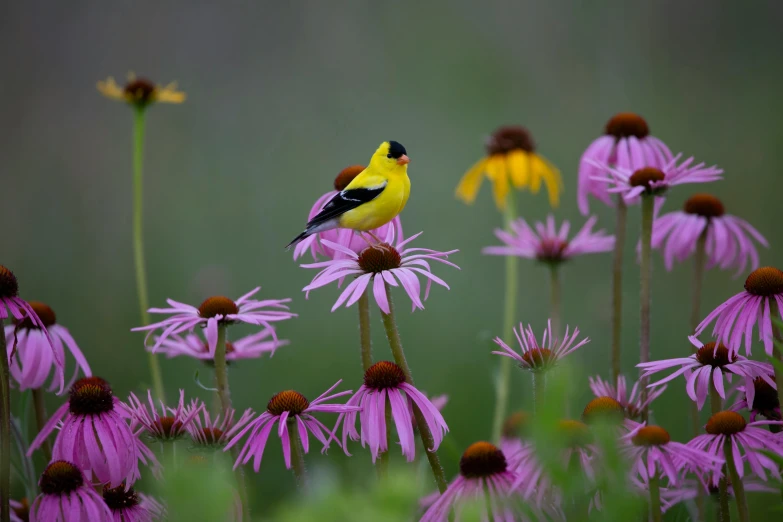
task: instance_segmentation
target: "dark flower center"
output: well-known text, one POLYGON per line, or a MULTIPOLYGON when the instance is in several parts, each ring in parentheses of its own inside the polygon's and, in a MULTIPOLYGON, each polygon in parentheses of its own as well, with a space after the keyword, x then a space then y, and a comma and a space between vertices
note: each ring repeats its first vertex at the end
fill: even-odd
POLYGON ((206 444, 214 444, 218 443, 223 435, 223 431, 217 428, 206 427, 201 430, 203 438, 206 444))
POLYGON ((569 244, 568 241, 563 241, 559 239, 548 238, 541 241, 540 252, 537 257, 538 261, 549 262, 559 262, 563 260, 563 253, 569 244))
POLYGON ((463 477, 468 478, 476 478, 487 477, 507 471, 507 461, 502 451, 494 445, 488 442, 480 441, 469 446, 463 454, 460 460, 460 472, 463 477))
MULTIPOLYGON (((56 314, 49 306, 44 303, 36 301, 29 301, 28 303, 46 328, 56 324, 56 314)), ((18 322, 18 327, 21 329, 36 329, 40 328, 28 317, 25 317, 23 320, 18 322)))
POLYGON ((642 186, 645 187, 648 192, 652 190, 652 184, 655 182, 659 182, 665 180, 665 174, 659 169, 652 167, 645 167, 636 171, 629 177, 629 184, 634 187, 642 186))
POLYGON ((753 382, 755 391, 755 395, 753 403, 753 409, 758 411, 768 418, 775 418, 779 421, 779 414, 775 411, 780 405, 776 389, 760 377, 756 377, 753 382))
POLYGON ((592 438, 588 426, 582 422, 574 420, 561 420, 558 425, 558 429, 563 436, 565 437, 566 445, 570 447, 582 447, 591 442, 592 438))
POLYGON ((700 193, 692 196, 684 203, 684 212, 697 215, 708 218, 720 217, 726 212, 721 201, 713 195, 704 193, 700 193))
POLYGON ((756 269, 747 277, 744 287, 746 291, 754 295, 769 297, 776 294, 783 294, 783 271, 776 268, 767 266, 756 269))
POLYGON ((19 502, 20 505, 17 507, 11 507, 13 512, 21 521, 25 522, 29 522, 29 512, 30 508, 28 498, 22 498, 19 502))
POLYGON ((535 149, 535 145, 530 134, 527 129, 521 126, 504 126, 497 129, 488 139, 486 145, 487 155, 505 154, 515 150, 521 150, 527 152, 533 152, 535 149))
POLYGON ((309 401, 299 392, 292 390, 287 390, 278 393, 271 398, 267 406, 267 410, 274 415, 280 415, 284 412, 288 411, 292 415, 298 415, 304 412, 310 405, 309 401))
POLYGON ((711 416, 706 425, 706 433, 713 435, 732 435, 741 432, 745 429, 746 423, 745 419, 738 413, 731 411, 721 411, 711 416))
POLYGON ((153 95, 156 89, 155 85, 148 80, 142 78, 138 78, 125 85, 124 92, 131 97, 134 102, 143 105, 145 105, 153 101, 153 95))
POLYGON ((724 344, 719 344, 716 351, 715 342, 710 342, 705 344, 698 350, 696 356, 697 361, 703 365, 709 365, 713 367, 722 367, 728 364, 736 362, 737 358, 737 354, 732 354, 730 359, 730 352, 724 344))
POLYGON ((104 486, 103 491, 103 498, 108 507, 113 511, 120 511, 131 508, 141 503, 138 495, 132 487, 126 488, 125 483, 120 486, 115 488, 109 488, 108 486, 104 486))
POLYGON ((396 249, 387 243, 380 243, 382 244, 368 246, 359 254, 358 263, 360 268, 366 273, 379 273, 383 271, 395 269, 401 267, 401 255, 396 249))
POLYGON ((114 406, 113 401, 113 394, 110 386, 107 381, 99 377, 86 377, 76 381, 70 390, 69 407, 70 412, 75 415, 85 415, 105 413, 113 410, 114 406))
POLYGON ((12 271, 0 264, 0 298, 10 298, 18 296, 18 283, 16 278, 12 271))
POLYGON ((175 437, 181 434, 180 431, 182 427, 182 422, 171 416, 167 416, 163 417, 160 417, 154 422, 162 434, 164 439, 175 437))
POLYGON ((522 356, 523 361, 532 369, 537 369, 546 367, 555 360, 555 356, 549 348, 534 348, 524 353, 522 356))
POLYGON ((670 440, 670 435, 666 430, 659 426, 653 426, 646 426, 640 429, 632 439, 633 444, 639 446, 659 446, 667 444, 670 440))
POLYGON ((602 420, 614 423, 621 421, 625 418, 625 411, 621 403, 609 396, 596 397, 588 403, 584 409, 582 416, 584 422, 589 423, 602 420))
POLYGON ((527 412, 521 411, 517 411, 508 417, 505 421, 502 429, 502 433, 505 438, 514 438, 519 437, 524 434, 528 426, 530 416, 527 412))
POLYGON ((222 296, 214 296, 204 300, 198 309, 199 316, 203 318, 212 318, 218 315, 225 316, 239 313, 239 309, 232 299, 222 296))
POLYGON ((405 375, 402 369, 394 363, 389 361, 381 361, 374 364, 365 372, 364 379, 365 386, 377 390, 389 388, 396 388, 405 381, 405 375))
POLYGON ((75 465, 63 460, 58 460, 49 464, 40 478, 39 485, 41 492, 48 495, 54 495, 68 493, 77 489, 83 485, 84 479, 81 470, 75 465))
POLYGON ((340 191, 344 190, 356 176, 364 170, 365 170, 365 167, 361 165, 354 165, 345 168, 341 171, 338 174, 334 181, 334 186, 335 190, 340 191))
POLYGON ((637 138, 643 138, 649 135, 649 129, 645 120, 640 116, 634 113, 627 112, 623 112, 615 115, 608 121, 605 127, 605 134, 613 136, 618 139, 625 138, 633 136, 637 138))

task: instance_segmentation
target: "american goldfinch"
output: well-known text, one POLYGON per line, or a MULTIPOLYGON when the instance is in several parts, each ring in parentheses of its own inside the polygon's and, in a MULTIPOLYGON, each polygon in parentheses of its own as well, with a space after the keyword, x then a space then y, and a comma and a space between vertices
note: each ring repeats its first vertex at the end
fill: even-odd
POLYGON ((396 141, 386 141, 381 144, 371 158, 368 167, 359 174, 341 191, 336 194, 327 202, 319 213, 307 223, 305 230, 287 245, 286 250, 312 234, 336 228, 346 228, 358 231, 369 231, 384 225, 394 219, 405 208, 410 192, 410 181, 407 174, 407 165, 410 161, 407 155, 405 147, 396 141))

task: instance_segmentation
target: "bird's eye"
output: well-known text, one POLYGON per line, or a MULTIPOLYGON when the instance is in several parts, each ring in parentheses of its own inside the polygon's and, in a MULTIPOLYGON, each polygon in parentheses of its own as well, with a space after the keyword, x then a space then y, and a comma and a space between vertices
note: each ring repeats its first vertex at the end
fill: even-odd
POLYGON ((388 155, 387 153, 387 158, 392 158, 392 154, 390 152, 388 155))

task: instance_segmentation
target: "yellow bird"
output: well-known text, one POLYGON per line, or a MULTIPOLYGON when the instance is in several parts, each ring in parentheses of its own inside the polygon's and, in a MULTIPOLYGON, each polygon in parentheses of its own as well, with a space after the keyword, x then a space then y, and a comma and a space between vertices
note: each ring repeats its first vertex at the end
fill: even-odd
POLYGON ((404 146, 395 141, 386 141, 381 144, 371 158, 368 167, 356 176, 342 191, 338 192, 306 226, 304 231, 295 238, 287 245, 287 249, 311 235, 320 232, 336 228, 346 228, 358 231, 369 231, 392 221, 405 208, 410 192, 410 182, 407 172, 407 166, 410 161, 404 146))

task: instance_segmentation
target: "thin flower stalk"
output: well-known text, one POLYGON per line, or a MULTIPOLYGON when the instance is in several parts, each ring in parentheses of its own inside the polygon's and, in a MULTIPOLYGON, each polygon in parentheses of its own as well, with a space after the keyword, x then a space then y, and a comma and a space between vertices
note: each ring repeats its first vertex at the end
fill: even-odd
POLYGON ((223 323, 218 323, 218 336, 216 346, 214 361, 218 397, 222 408, 223 415, 228 415, 231 409, 231 402, 226 359, 227 342, 226 335, 226 325, 223 323))
POLYGON ((365 372, 373 365, 372 352, 372 344, 370 322, 369 293, 367 288, 358 301, 359 326, 360 334, 361 360, 363 371, 365 372))
POLYGON ((611 362, 613 381, 617 380, 621 373, 622 313, 622 284, 624 247, 626 236, 627 206, 622 197, 617 195, 616 214, 615 243, 613 252, 612 279, 612 327, 611 350, 611 362))
MULTIPOLYGON (((640 270, 640 363, 646 363, 650 361, 651 310, 651 243, 654 207, 654 197, 650 195, 643 195, 642 200, 641 251, 640 270)), ((644 408, 642 412, 642 422, 648 422, 648 409, 644 408)), ((647 390, 643 382, 642 397, 643 402, 647 395, 647 390)))
POLYGON ((724 453, 726 461, 726 466, 730 478, 739 515, 740 522, 750 522, 749 512, 744 488, 741 477, 739 476, 735 462, 731 440, 727 440, 724 444, 724 453))

